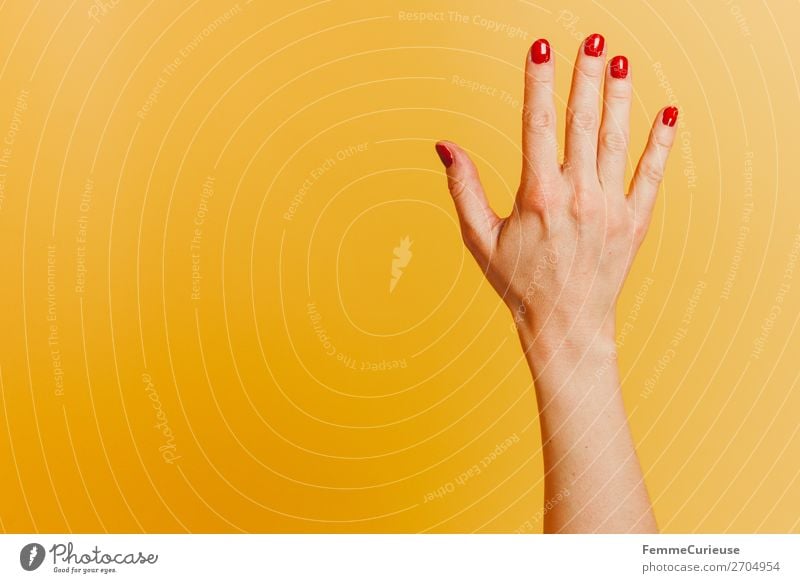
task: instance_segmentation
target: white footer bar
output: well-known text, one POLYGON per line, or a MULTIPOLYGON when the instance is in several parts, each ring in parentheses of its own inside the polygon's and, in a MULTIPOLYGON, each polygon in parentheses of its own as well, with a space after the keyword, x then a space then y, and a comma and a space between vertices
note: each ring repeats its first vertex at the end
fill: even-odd
POLYGON ((4 535, 0 537, 0 581, 46 581, 50 580, 136 582, 174 581, 188 577, 199 580, 250 581, 309 582, 439 582, 578 581, 627 581, 792 582, 800 581, 800 535, 296 535, 4 535))

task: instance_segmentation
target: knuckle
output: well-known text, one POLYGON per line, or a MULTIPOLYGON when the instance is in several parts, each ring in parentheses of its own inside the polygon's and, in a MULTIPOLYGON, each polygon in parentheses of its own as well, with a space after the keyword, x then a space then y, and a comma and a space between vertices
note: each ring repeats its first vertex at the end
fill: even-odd
POLYGON ((573 173, 570 169, 569 181, 571 185, 570 188, 573 196, 580 199, 589 199, 594 200, 601 199, 603 195, 599 178, 600 177, 593 174, 589 175, 579 171, 581 167, 580 165, 568 166, 568 169, 575 168, 573 173))
POLYGON ((597 63, 597 58, 593 61, 585 62, 579 62, 578 67, 578 74, 582 77, 581 81, 586 81, 595 82, 601 80, 605 74, 605 70, 602 63, 597 63))
POLYGON ((610 234, 615 235, 620 235, 632 232, 633 230, 631 217, 628 213, 624 212, 625 208, 622 209, 616 209, 612 212, 609 212, 607 218, 607 229, 610 234))
POLYGON ((603 214, 604 210, 600 195, 594 190, 582 188, 577 188, 573 197, 571 210, 574 217, 582 224, 595 223, 599 217, 603 214))
POLYGON ((461 227, 461 237, 463 242, 467 249, 474 253, 477 249, 477 242, 478 234, 476 230, 470 225, 464 223, 461 227))
POLYGON ((449 188, 451 195, 454 199, 458 199, 462 198, 465 194, 467 190, 467 186, 465 181, 458 179, 454 178, 449 181, 449 188))
POLYGON ((648 182, 653 185, 659 185, 663 179, 664 175, 663 170, 659 164, 647 161, 642 163, 640 171, 641 176, 648 182))
POLYGON ((606 101, 610 102, 613 104, 621 104, 627 102, 632 97, 632 87, 630 83, 614 83, 606 87, 606 101))
POLYGON ((571 213, 577 224, 582 226, 592 224, 595 214, 589 207, 586 200, 580 200, 576 197, 572 202, 571 209, 571 213))
POLYGON ((672 137, 668 133, 662 132, 653 132, 650 140, 652 145, 659 151, 668 150, 672 147, 672 137))
POLYGON ((554 190, 552 181, 548 176, 539 176, 529 177, 521 182, 519 189, 518 188, 516 199, 522 202, 525 209, 536 211, 544 211, 550 207, 554 197, 554 190))
POLYGON ((524 112, 524 117, 526 126, 531 132, 539 134, 546 134, 550 133, 555 124, 555 117, 552 111, 547 109, 533 108, 526 105, 524 112))
POLYGON ((606 149, 614 153, 623 153, 627 152, 629 139, 627 135, 621 132, 606 131, 601 136, 601 143, 606 149))
POLYGON ((549 88, 554 80, 554 70, 550 67, 546 67, 542 68, 540 67, 534 72, 528 70, 526 77, 529 87, 533 89, 549 88))
POLYGON ((549 197, 551 192, 555 189, 552 188, 552 180, 547 176, 539 174, 540 175, 529 175, 520 182, 520 186, 517 193, 523 200, 536 200, 549 197))
POLYGON ((589 111, 571 111, 568 118, 568 124, 571 130, 571 131, 583 134, 594 132, 598 126, 598 116, 596 113, 589 111))

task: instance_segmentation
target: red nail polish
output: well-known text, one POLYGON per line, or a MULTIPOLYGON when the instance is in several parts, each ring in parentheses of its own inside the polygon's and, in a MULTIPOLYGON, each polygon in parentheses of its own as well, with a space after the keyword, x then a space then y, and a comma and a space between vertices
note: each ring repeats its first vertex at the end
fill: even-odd
POLYGON ((444 166, 448 169, 452 164, 454 159, 452 154, 448 148, 442 144, 436 144, 435 149, 444 166))
POLYGON ((584 51, 587 56, 599 57, 603 52, 605 40, 602 35, 596 33, 589 36, 584 42, 584 51))
POLYGON ((616 56, 611 60, 610 69, 611 77, 619 79, 625 79, 628 74, 628 60, 625 56, 619 55, 621 56, 616 56))
POLYGON ((530 54, 531 60, 536 64, 542 64, 548 62, 550 59, 551 50, 549 42, 545 39, 537 39, 531 47, 530 54))
POLYGON ((675 126, 678 116, 678 108, 670 106, 664 109, 662 116, 662 123, 667 126, 671 127, 675 126))

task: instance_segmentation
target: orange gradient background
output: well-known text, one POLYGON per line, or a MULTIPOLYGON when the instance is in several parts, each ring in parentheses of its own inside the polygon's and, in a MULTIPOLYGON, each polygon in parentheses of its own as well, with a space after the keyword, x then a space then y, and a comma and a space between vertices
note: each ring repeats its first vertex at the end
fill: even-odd
POLYGON ((634 83, 631 162, 634 166, 654 114, 669 102, 681 108, 678 137, 649 235, 624 291, 619 309, 621 367, 630 421, 659 523, 665 532, 800 532, 800 460, 798 367, 800 296, 799 85, 795 61, 800 52, 800 4, 787 2, 637 2, 463 1, 355 2, 90 1, 10 2, 0 5, 0 267, 0 527, 7 532, 541 532, 542 461, 533 387, 507 312, 463 248, 433 141, 455 139, 474 156, 494 207, 507 213, 519 178, 522 69, 531 41, 547 36, 555 53, 561 128, 574 55, 583 36, 603 32, 609 53, 629 56, 634 83), (406 256, 392 289, 394 250, 406 256))

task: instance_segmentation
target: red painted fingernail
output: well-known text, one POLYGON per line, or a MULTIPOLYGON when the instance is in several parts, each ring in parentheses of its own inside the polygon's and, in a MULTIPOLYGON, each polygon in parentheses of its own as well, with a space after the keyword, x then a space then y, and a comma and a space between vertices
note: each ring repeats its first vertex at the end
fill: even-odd
POLYGON ((678 108, 670 106, 664 109, 662 116, 662 123, 667 126, 671 127, 675 126, 678 116, 678 108))
POLYGON ((619 79, 625 79, 628 74, 628 60, 625 56, 619 55, 621 56, 616 56, 611 60, 610 69, 611 77, 619 79))
POLYGON ((452 154, 448 148, 442 144, 436 144, 435 149, 444 166, 448 169, 452 164, 454 159, 452 154))
POLYGON ((537 39, 531 47, 530 54, 531 60, 536 64, 542 64, 548 62, 550 59, 551 50, 549 42, 545 39, 537 39))
POLYGON ((603 52, 605 40, 602 35, 596 33, 589 36, 584 42, 584 51, 587 56, 599 57, 603 52))

